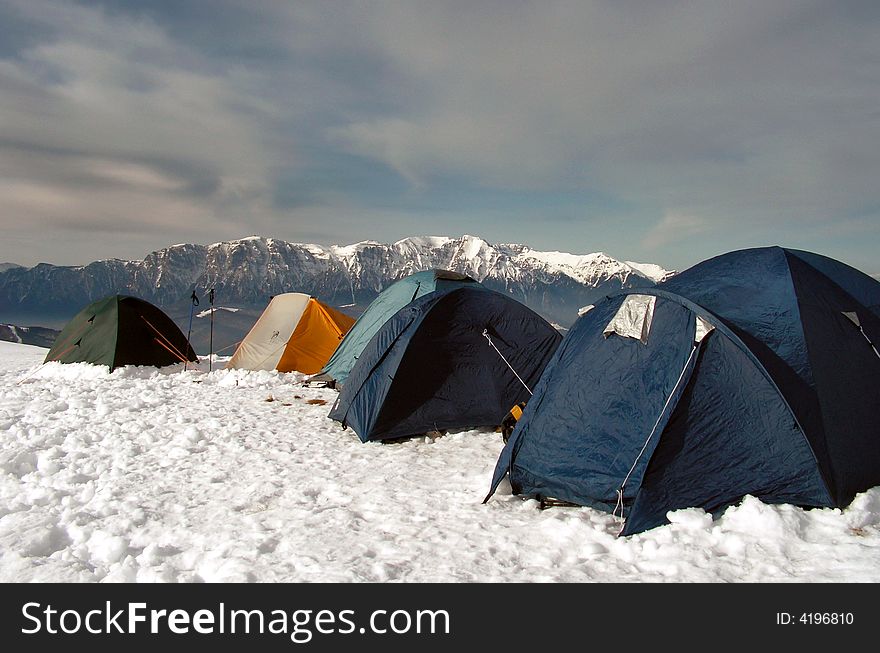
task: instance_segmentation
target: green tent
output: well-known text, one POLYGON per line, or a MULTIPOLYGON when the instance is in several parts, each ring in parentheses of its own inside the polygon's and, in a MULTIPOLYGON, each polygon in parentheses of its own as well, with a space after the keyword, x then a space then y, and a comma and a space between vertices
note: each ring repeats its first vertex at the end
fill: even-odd
POLYGON ((55 341, 44 362, 58 361, 63 363, 84 362, 109 366, 110 370, 126 365, 146 365, 159 367, 186 361, 197 361, 197 356, 176 324, 159 308, 139 298, 121 295, 114 295, 94 302, 78 313, 65 327, 55 341))
POLYGON ((398 281, 381 292, 350 329, 320 373, 311 380, 322 381, 332 386, 341 386, 348 377, 358 357, 372 338, 388 320, 402 308, 414 300, 427 294, 439 290, 450 291, 463 286, 479 285, 477 281, 468 276, 446 270, 434 269, 413 274, 398 281))

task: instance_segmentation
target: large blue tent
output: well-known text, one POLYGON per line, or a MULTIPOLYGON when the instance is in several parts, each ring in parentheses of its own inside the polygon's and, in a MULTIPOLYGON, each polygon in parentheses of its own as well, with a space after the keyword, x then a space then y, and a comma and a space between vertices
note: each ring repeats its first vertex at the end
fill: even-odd
POLYGON ((378 330, 359 357, 339 395, 330 417, 353 429, 363 441, 401 438, 431 431, 500 425, 507 412, 516 404, 526 400, 562 337, 547 321, 514 299, 474 283, 448 292, 439 290, 419 298, 400 310, 378 330))
POLYGON ((751 494, 768 503, 844 507, 859 492, 880 484, 880 291, 880 282, 842 263, 810 252, 773 247, 733 252, 705 261, 657 286, 609 295, 578 319, 555 354, 497 464, 491 492, 508 472, 515 494, 548 497, 614 512, 625 517, 624 535, 665 524, 668 511, 692 506, 716 512, 751 494))
POLYGON ((313 380, 324 381, 331 385, 340 386, 344 384, 362 351, 382 325, 398 311, 412 301, 427 294, 437 291, 447 292, 460 287, 477 284, 475 280, 468 276, 447 270, 433 269, 412 274, 396 282, 384 290, 374 299, 348 332, 324 367, 313 380))

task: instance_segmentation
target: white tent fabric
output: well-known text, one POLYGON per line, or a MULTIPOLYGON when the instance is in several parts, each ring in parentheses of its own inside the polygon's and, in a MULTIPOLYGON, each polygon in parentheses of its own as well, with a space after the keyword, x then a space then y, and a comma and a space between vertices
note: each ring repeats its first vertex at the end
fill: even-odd
POLYGON ((850 320, 856 327, 861 327, 860 320, 857 313, 855 312, 843 311, 842 314, 850 320))
POLYGON ((594 308, 594 304, 592 304, 582 307, 578 310, 578 316, 581 316, 585 314, 594 308))
POLYGON ((715 327, 703 318, 698 315, 696 317, 695 342, 698 343, 702 341, 708 333, 712 331, 715 327))
POLYGON ((656 300, 655 296, 633 294, 627 296, 615 315, 605 328, 603 332, 606 338, 613 333, 625 337, 631 337, 647 345, 656 300))
POLYGON ((286 293, 275 296, 240 345, 226 367, 241 368, 255 370, 275 370, 284 352, 286 346, 309 303, 310 296, 302 293, 286 293))

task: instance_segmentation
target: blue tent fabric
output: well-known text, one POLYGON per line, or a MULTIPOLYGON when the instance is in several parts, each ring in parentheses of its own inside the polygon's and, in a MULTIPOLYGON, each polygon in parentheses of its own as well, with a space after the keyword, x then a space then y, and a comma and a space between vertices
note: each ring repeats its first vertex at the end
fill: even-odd
POLYGON ((790 262, 795 256, 838 285, 861 304, 880 317, 880 286, 875 279, 856 269, 833 259, 817 254, 800 250, 786 250, 786 254, 790 262))
POLYGON ((738 253, 714 258, 699 264, 659 285, 661 289, 688 298, 720 318, 739 334, 745 334, 762 343, 808 384, 812 384, 811 371, 800 319, 797 298, 788 269, 788 261, 782 248, 761 248, 750 252, 747 265, 738 253))
POLYGON ((436 291, 413 301, 384 324, 363 351, 341 391, 330 417, 353 429, 363 441, 396 439, 430 431, 498 425, 512 406, 528 398, 528 392, 483 335, 484 330, 527 386, 534 387, 561 339, 560 334, 545 320, 516 300, 474 284, 448 292, 436 291))
POLYGON ((376 405, 383 405, 392 384, 386 382, 393 374, 406 350, 406 340, 398 346, 398 342, 413 323, 421 319, 427 305, 433 304, 442 294, 437 292, 426 299, 422 298, 403 308, 382 326, 369 342, 359 357, 360 364, 355 365, 329 415, 333 419, 353 428, 357 434, 370 433, 378 415, 374 409, 376 405))
POLYGON ((880 483, 880 361, 869 341, 880 342, 880 319, 871 307, 880 295, 880 283, 844 264, 812 253, 773 247, 735 252, 706 261, 655 287, 611 295, 577 321, 554 356, 499 459, 489 496, 507 473, 516 494, 548 496, 609 511, 620 508, 613 493, 621 487, 623 470, 631 469, 623 494, 626 535, 664 524, 667 511, 695 505, 716 512, 750 494, 770 503, 787 502, 805 506, 846 506, 856 494, 880 483), (642 355, 621 355, 620 342, 602 332, 626 296, 636 292, 658 298, 648 343, 629 342, 642 355), (680 374, 684 384, 670 396, 668 414, 660 416, 654 442, 646 442, 647 413, 654 413, 666 397, 671 379, 679 375, 693 330, 682 328, 699 317, 716 327, 694 349, 696 355, 680 374), (653 382, 635 383, 634 377, 650 378, 653 382), (859 325, 843 313, 856 314, 859 325))
POLYGON ((876 420, 878 403, 877 356, 872 357, 870 347, 858 330, 842 313, 847 310, 858 313, 871 340, 877 342, 876 313, 865 304, 880 301, 880 283, 859 271, 821 255, 775 247, 740 251, 710 259, 663 283, 657 287, 687 297, 723 319, 744 340, 774 379, 804 428, 823 473, 840 505, 848 503, 870 474, 855 474, 863 480, 854 485, 846 482, 837 490, 835 459, 843 457, 860 458, 842 465, 851 470, 853 465, 876 468, 876 456, 847 455, 864 450, 876 436, 877 429, 841 429, 839 425, 870 424, 876 420), (861 439, 862 448, 848 446, 852 438, 861 439), (861 300, 844 290, 844 286, 857 293, 861 300), (816 379, 817 366, 822 369, 822 379, 816 379), (828 448, 836 444, 838 452, 835 456, 828 448), (825 399, 830 393, 839 395, 834 400, 825 399), (874 378, 874 383, 858 380, 874 378), (843 366, 841 360, 852 361, 843 366))
POLYGON ((434 269, 415 273, 396 282, 381 292, 373 301, 348 332, 322 370, 315 376, 327 380, 331 380, 338 386, 344 385, 359 356, 375 334, 395 313, 415 299, 439 290, 447 292, 456 288, 471 286, 478 283, 469 276, 445 270, 434 269))
POLYGON ((880 319, 828 278, 798 259, 792 259, 792 275, 798 290, 805 335, 815 379, 814 392, 821 421, 821 432, 824 437, 823 448, 827 453, 828 480, 837 503, 844 506, 860 491, 879 481, 877 469, 880 452, 880 427, 877 423, 880 411, 880 358, 873 353, 869 343, 856 326, 842 313, 851 312, 858 314, 861 325, 869 339, 875 343, 880 341, 880 319), (875 429, 853 428, 854 424, 875 424, 875 429))
MULTIPOLYGON (((529 404, 521 420, 525 424, 512 436, 523 439, 515 479, 521 472, 546 479, 538 493, 576 503, 615 503, 618 490, 658 419, 690 356, 694 341, 694 323, 690 311, 671 301, 658 300, 647 346, 638 340, 613 334, 605 337, 601 331, 622 303, 623 295, 586 314, 567 335, 556 362, 553 383, 543 387, 540 401, 553 405, 569 404, 573 407, 561 414, 552 409, 531 414, 529 404), (614 376, 603 373, 608 366, 619 367, 626 373, 614 376), (539 473, 529 471, 533 461, 538 461, 539 473), (587 437, 563 437, 580 433, 588 428, 587 437), (590 479, 588 484, 575 483, 585 475, 590 479), (582 328, 588 322, 599 328, 582 328), (571 488, 579 488, 576 494, 568 493, 571 488)), ((639 477, 651 453, 646 450, 632 474, 639 477)), ((627 482, 625 499, 631 500, 639 484, 627 482)))
POLYGON ((623 534, 635 533, 664 522, 666 511, 695 506, 714 512, 735 503, 748 493, 769 503, 793 503, 805 506, 827 506, 831 499, 819 473, 811 448, 781 397, 744 353, 722 334, 712 333, 706 338, 697 368, 651 460, 623 534))

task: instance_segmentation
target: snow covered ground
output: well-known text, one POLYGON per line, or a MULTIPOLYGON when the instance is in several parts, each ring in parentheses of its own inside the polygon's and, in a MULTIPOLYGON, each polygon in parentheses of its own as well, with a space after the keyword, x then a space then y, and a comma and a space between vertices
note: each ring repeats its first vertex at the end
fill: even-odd
POLYGON ((47 350, 0 341, 0 581, 442 581, 880 581, 880 487, 858 496, 847 510, 803 510, 789 506, 768 506, 750 497, 716 521, 697 508, 670 514, 673 524, 625 539, 614 537, 620 525, 609 515, 585 508, 538 509, 536 502, 511 496, 508 489, 482 505, 502 442, 497 432, 454 433, 433 441, 422 438, 394 444, 366 444, 325 417, 336 395, 333 390, 302 388, 296 374, 196 369, 123 368, 110 374, 106 368, 83 364, 39 366, 47 350))

